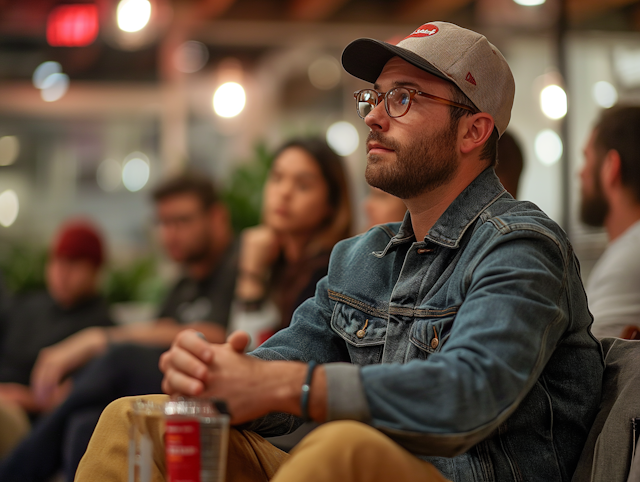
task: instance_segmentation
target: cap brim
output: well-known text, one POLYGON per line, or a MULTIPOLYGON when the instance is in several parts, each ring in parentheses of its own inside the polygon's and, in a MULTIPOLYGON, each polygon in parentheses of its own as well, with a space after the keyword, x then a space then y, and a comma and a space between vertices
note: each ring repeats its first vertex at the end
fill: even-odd
POLYGON ((364 38, 360 38, 350 43, 344 50, 342 56, 342 64, 347 72, 356 77, 371 83, 375 83, 387 62, 392 58, 397 56, 419 68, 429 73, 445 80, 452 81, 448 77, 424 59, 416 54, 406 49, 380 41, 374 39, 364 38))

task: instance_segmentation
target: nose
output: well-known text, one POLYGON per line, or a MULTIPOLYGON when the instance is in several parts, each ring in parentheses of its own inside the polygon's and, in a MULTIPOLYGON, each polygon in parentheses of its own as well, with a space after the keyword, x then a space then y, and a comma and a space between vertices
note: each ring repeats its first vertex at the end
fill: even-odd
POLYGON ((390 118, 387 113, 384 106, 384 102, 382 99, 375 108, 366 116, 364 120, 367 126, 372 130, 380 131, 384 131, 388 130, 389 126, 390 118))

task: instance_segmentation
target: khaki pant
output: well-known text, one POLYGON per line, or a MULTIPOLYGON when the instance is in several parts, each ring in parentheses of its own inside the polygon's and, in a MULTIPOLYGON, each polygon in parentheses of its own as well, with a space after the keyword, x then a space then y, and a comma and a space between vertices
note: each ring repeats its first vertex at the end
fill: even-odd
POLYGON ((26 412, 19 406, 0 401, 0 459, 4 458, 28 433, 30 429, 30 423, 26 412))
MULTIPOLYGON (((306 436, 290 454, 281 451, 253 432, 230 429, 227 482, 290 482, 297 481, 312 482, 409 481, 446 482, 439 472, 430 464, 415 457, 378 431, 364 424, 351 421, 338 421, 324 424, 306 436)), ((111 403, 103 413, 76 474, 75 482, 92 482, 98 480, 102 482, 127 482, 127 460, 129 427, 132 419, 131 398, 124 398, 111 403)), ((165 470, 161 427, 149 427, 154 444, 154 464, 152 478, 153 482, 165 481, 165 470)), ((165 400, 164 396, 146 397, 160 403, 165 400)))

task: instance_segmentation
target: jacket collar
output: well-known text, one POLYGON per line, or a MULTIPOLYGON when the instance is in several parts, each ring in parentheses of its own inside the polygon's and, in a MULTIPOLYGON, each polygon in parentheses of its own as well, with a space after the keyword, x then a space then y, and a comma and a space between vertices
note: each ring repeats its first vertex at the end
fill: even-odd
MULTIPOLYGON (((461 240, 467 230, 485 210, 507 191, 501 184, 493 168, 489 167, 477 176, 458 196, 435 223, 425 238, 425 242, 431 242, 449 248, 458 248, 461 240)), ((409 212, 407 212, 397 234, 393 236, 384 250, 379 256, 384 256, 393 246, 412 240, 414 235, 409 212)))

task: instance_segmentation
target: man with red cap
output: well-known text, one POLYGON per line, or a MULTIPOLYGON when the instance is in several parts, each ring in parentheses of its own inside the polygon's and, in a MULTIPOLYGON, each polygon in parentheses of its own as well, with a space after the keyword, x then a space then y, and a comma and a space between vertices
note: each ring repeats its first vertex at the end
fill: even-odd
POLYGON ((36 399, 30 386, 30 377, 38 356, 49 347, 84 329, 94 326, 106 327, 113 325, 109 316, 106 302, 98 293, 99 277, 104 258, 101 236, 89 222, 75 219, 64 224, 55 237, 46 266, 47 292, 28 293, 11 299, 0 321, 0 420, 5 420, 12 430, 0 421, 0 457, 28 430, 27 413, 33 419, 42 411, 50 408, 63 398, 69 383, 61 385, 45 400, 41 402, 36 399))

